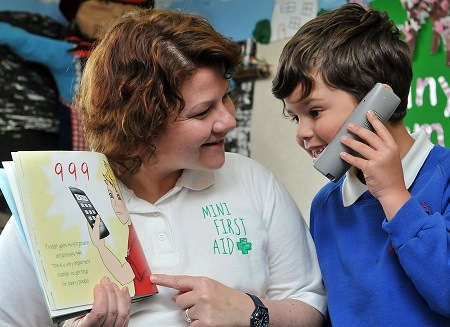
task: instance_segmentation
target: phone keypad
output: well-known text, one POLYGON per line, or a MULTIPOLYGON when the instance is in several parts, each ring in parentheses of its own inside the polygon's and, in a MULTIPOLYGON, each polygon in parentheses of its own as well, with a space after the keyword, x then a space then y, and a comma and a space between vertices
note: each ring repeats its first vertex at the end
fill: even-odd
POLYGON ((97 215, 97 212, 93 207, 91 203, 84 203, 80 202, 79 204, 87 218, 91 221, 94 222, 97 215))

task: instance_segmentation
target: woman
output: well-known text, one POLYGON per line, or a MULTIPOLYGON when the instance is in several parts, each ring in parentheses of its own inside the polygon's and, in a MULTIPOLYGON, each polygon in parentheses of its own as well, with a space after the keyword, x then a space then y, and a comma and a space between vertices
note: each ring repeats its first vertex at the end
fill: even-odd
POLYGON ((194 16, 164 11, 135 11, 119 19, 93 51, 86 65, 76 104, 81 116, 87 140, 92 149, 106 154, 117 177, 134 225, 153 273, 151 280, 158 286, 159 294, 130 306, 129 293, 104 279, 96 288, 93 309, 88 315, 65 322, 64 326, 220 326, 268 326, 269 317, 271 326, 317 326, 322 323, 326 304, 321 276, 310 234, 295 203, 286 191, 264 167, 245 157, 223 152, 226 134, 236 126, 234 105, 228 96, 230 77, 240 60, 240 47, 216 32, 204 19, 194 16))

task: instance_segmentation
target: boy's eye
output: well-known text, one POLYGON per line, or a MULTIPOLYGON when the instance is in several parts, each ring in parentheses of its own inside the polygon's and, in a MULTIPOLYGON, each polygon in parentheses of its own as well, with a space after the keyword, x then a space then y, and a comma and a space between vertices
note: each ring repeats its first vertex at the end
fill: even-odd
POLYGON ((297 123, 298 124, 299 123, 299 119, 298 116, 291 116, 290 119, 291 121, 297 123))
POLYGON ((317 117, 322 111, 323 110, 315 109, 311 109, 310 112, 311 117, 317 117))

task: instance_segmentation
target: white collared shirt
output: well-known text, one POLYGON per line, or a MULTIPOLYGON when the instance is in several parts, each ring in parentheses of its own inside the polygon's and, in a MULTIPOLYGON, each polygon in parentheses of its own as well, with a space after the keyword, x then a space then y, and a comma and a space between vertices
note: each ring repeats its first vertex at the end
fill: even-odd
MULTIPOLYGON (((405 184, 408 189, 411 186, 434 145, 427 137, 426 132, 422 130, 411 135, 415 141, 411 148, 402 160, 402 164, 404 176, 405 184)), ((343 205, 347 207, 353 204, 364 193, 368 190, 367 186, 360 181, 357 177, 358 168, 353 167, 346 173, 346 177, 343 183, 342 189, 343 205)))

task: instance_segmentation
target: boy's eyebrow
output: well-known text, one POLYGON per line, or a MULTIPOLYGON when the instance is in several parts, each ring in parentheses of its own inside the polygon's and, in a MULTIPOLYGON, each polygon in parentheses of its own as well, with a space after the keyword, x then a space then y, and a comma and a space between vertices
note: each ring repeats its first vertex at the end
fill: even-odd
POLYGON ((286 108, 284 108, 286 113, 290 116, 295 116, 295 113, 291 110, 290 110, 285 107, 286 108))
POLYGON ((285 99, 285 102, 292 104, 301 104, 303 106, 307 106, 312 102, 315 100, 319 100, 315 98, 312 98, 309 96, 304 99, 295 99, 297 100, 290 102, 292 101, 286 101, 285 99))

